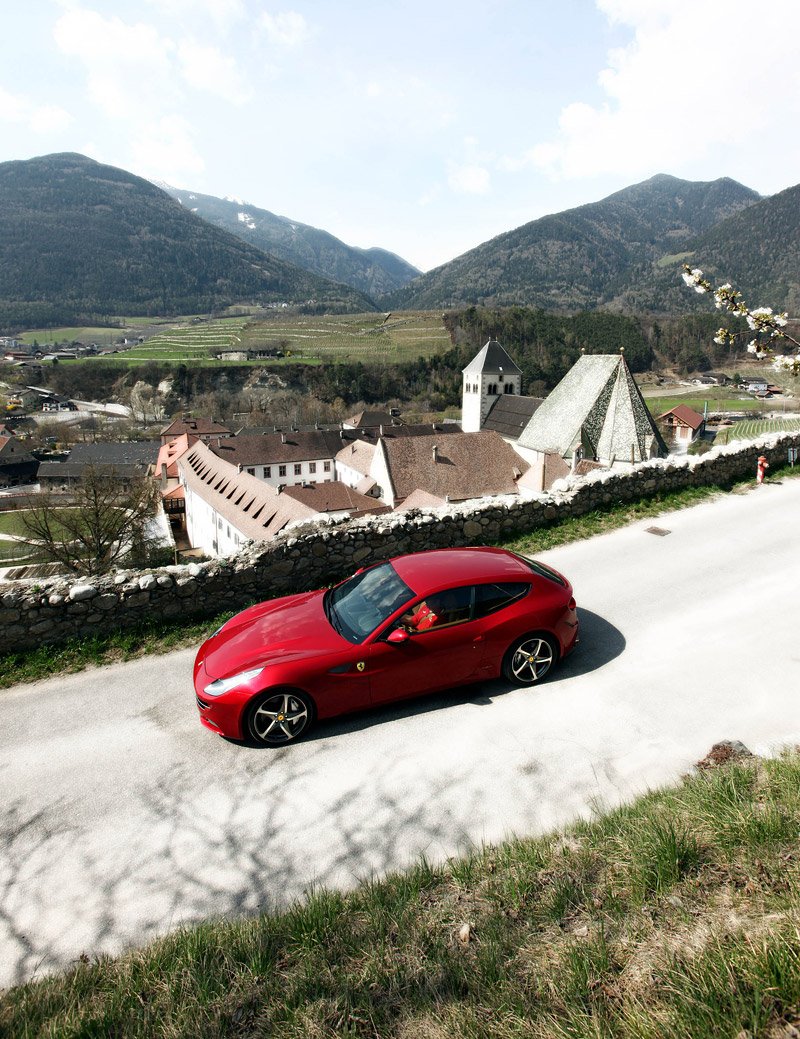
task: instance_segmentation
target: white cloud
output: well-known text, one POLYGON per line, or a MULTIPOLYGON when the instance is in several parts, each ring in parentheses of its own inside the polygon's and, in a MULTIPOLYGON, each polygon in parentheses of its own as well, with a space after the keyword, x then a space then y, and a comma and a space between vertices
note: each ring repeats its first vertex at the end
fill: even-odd
POLYGON ((296 11, 288 11, 273 15, 264 11, 260 17, 259 24, 274 43, 287 48, 294 48, 305 42, 311 35, 310 28, 304 16, 296 11))
POLYGON ((614 23, 632 28, 632 42, 607 54, 608 66, 598 73, 598 84, 605 96, 599 105, 577 99, 561 111, 556 136, 538 143, 519 156, 506 157, 501 165, 509 172, 530 165, 559 180, 607 174, 639 175, 662 171, 678 173, 703 165, 736 176, 764 166, 764 141, 780 141, 783 167, 800 162, 800 146, 793 143, 793 130, 800 116, 800 69, 794 52, 800 27, 800 9, 793 0, 774 0, 755 9, 743 0, 706 0, 702 3, 628 0, 596 0, 598 8, 614 23))
POLYGON ((154 122, 141 125, 131 137, 130 146, 132 158, 130 169, 135 165, 137 173, 150 179, 158 179, 174 185, 191 182, 204 173, 205 163, 195 147, 191 129, 186 120, 179 116, 164 116, 154 122))
POLYGON ((485 167, 474 165, 464 165, 460 166, 451 166, 448 176, 448 183, 451 189, 457 193, 481 195, 489 192, 491 187, 489 171, 485 167))
POLYGON ((106 114, 115 118, 135 117, 140 114, 146 99, 157 100, 161 106, 167 99, 174 45, 168 38, 162 37, 154 26, 145 23, 127 24, 118 17, 107 18, 95 11, 77 7, 66 11, 54 25, 54 40, 63 53, 80 61, 84 67, 90 100, 106 114))
POLYGON ((214 22, 217 29, 225 31, 245 16, 245 7, 241 0, 145 0, 157 13, 173 18, 189 15, 195 23, 197 18, 204 15, 214 22))
POLYGON ((0 121, 25 125, 29 129, 38 134, 56 133, 67 128, 72 121, 72 116, 65 109, 52 105, 38 105, 28 97, 18 94, 12 94, 0 87, 0 121))
POLYGON ((178 48, 178 57, 184 77, 189 84, 196 89, 214 94, 237 105, 245 103, 251 96, 237 67, 234 59, 221 53, 218 48, 189 40, 181 43, 178 48))

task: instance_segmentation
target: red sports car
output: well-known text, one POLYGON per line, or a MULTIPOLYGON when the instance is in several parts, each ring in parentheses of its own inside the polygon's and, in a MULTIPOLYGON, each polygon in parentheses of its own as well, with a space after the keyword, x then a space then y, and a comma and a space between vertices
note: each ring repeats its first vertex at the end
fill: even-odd
POLYGON ((221 735, 272 746, 290 743, 308 731, 316 720, 499 676, 523 687, 541 680, 576 644, 578 633, 576 606, 569 580, 550 567, 494 547, 435 550, 402 556, 371 566, 329 589, 286 596, 253 606, 230 619, 201 646, 194 665, 194 682, 201 723, 221 735))

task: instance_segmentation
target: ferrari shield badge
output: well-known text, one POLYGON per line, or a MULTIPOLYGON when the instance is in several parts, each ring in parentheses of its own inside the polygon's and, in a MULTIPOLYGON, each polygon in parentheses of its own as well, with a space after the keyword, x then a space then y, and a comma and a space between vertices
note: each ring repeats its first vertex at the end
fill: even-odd
POLYGON ((363 672, 367 664, 363 661, 359 661, 356 665, 356 667, 359 672, 363 672))

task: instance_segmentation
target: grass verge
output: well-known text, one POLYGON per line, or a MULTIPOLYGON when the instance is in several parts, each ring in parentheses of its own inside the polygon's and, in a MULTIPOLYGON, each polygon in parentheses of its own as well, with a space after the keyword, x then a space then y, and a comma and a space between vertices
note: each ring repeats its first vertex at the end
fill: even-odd
MULTIPOLYGON (((0 689, 24 682, 40 680, 57 674, 72 673, 89 667, 105 665, 154 653, 161 653, 198 644, 232 614, 226 613, 201 621, 183 622, 178 618, 163 623, 149 624, 125 631, 116 631, 73 642, 66 646, 42 646, 31 652, 0 653, 0 689)), ((524 554, 532 554, 618 529, 641 519, 696 505, 725 493, 752 489, 754 481, 744 481, 729 488, 714 486, 686 489, 682 491, 656 495, 633 503, 620 503, 576 517, 553 523, 512 540, 502 542, 502 546, 524 554)), ((800 469, 787 468, 772 473, 772 479, 800 476, 800 469)))
POLYGON ((672 788, 650 793, 633 803, 540 839, 517 840, 436 866, 423 861, 407 872, 362 884, 349 894, 318 890, 284 913, 185 929, 119 958, 80 962, 68 972, 8 990, 0 996, 0 1034, 18 1037, 60 1036, 179 1037, 281 1036, 290 1039, 352 1036, 388 1039, 501 1039, 569 1037, 789 1039, 800 1024, 800 754, 795 750, 775 759, 739 758, 699 770, 672 788))

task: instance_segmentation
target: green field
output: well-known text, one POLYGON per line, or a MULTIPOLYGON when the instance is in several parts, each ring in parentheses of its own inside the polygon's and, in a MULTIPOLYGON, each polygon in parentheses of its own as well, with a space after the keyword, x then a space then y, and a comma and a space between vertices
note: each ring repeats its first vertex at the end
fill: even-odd
MULTIPOLYGON (((163 320, 130 319, 122 329, 72 328, 30 331, 19 337, 25 342, 83 341, 96 342, 103 348, 127 333, 145 336, 145 341, 104 360, 127 366, 152 361, 214 365, 222 363, 265 364, 264 359, 236 362, 214 360, 215 351, 274 350, 285 354, 282 359, 270 359, 268 363, 299 363, 317 364, 328 361, 396 363, 431 357, 450 348, 450 339, 438 312, 400 312, 390 315, 370 313, 357 315, 313 316, 262 313, 216 318, 188 318, 168 324, 163 320)), ((98 358, 87 358, 67 363, 94 363, 98 358)))
POLYGON ((742 400, 737 396, 721 396, 713 399, 708 393, 703 394, 691 393, 680 396, 650 396, 644 391, 645 403, 653 416, 657 417, 680 405, 686 405, 702 415, 707 401, 710 412, 756 412, 775 409, 767 406, 775 402, 763 402, 751 397, 742 400))
POLYGON ((715 444, 724 444, 737 440, 752 440, 769 433, 784 432, 792 432, 800 430, 800 417, 786 417, 771 419, 748 419, 739 421, 717 433, 715 444))

